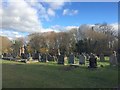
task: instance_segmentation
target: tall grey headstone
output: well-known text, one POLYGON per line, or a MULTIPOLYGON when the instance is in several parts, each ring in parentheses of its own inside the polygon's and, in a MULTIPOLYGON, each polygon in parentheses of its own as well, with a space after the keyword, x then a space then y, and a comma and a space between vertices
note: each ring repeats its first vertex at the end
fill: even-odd
POLYGON ((80 54, 79 57, 79 64, 82 64, 80 65, 85 64, 85 56, 82 54, 80 54))
POLYGON ((105 61, 104 54, 100 54, 100 61, 103 62, 105 61))
POLYGON ((70 64, 74 64, 74 55, 72 54, 69 55, 69 59, 68 63, 70 64))
POLYGON ((110 60, 110 65, 117 65, 118 64, 117 60, 117 56, 115 50, 111 56, 110 55, 110 59, 109 62, 110 60))
POLYGON ((64 64, 64 54, 63 56, 62 54, 58 56, 58 64, 64 64))

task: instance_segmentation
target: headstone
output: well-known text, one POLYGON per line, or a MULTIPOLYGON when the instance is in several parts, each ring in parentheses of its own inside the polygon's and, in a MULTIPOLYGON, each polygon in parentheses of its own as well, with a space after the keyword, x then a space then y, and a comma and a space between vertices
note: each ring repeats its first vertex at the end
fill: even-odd
POLYGON ((72 52, 69 56, 68 64, 69 63, 70 64, 74 64, 74 56, 72 52))
POLYGON ((58 56, 58 64, 64 64, 64 54, 63 56, 62 54, 58 56))
POLYGON ((31 59, 31 54, 29 52, 27 55, 27 60, 30 61, 31 59))
POLYGON ((25 57, 24 53, 21 53, 21 58, 24 59, 25 59, 25 57))
POLYGON ((67 65, 68 61, 68 58, 65 54, 64 59, 64 65, 67 65))
POLYGON ((85 56, 82 54, 80 54, 79 57, 79 64, 82 64, 80 65, 85 64, 85 56))
POLYGON ((41 61, 41 54, 39 52, 38 56, 39 54, 39 61, 41 61))
POLYGON ((86 56, 86 59, 88 62, 90 57, 89 54, 84 55, 86 56))
POLYGON ((32 56, 33 59, 35 60, 39 60, 39 52, 34 52, 32 56))
POLYGON ((3 57, 6 57, 8 55, 5 53, 3 53, 3 57))
POLYGON ((47 54, 47 60, 50 61, 51 61, 51 55, 49 54, 47 54))
POLYGON ((27 59, 28 57, 27 53, 25 51, 25 46, 23 45, 20 49, 20 55, 22 59, 27 59))
POLYGON ((110 60, 110 65, 117 65, 118 64, 117 60, 117 56, 115 50, 111 56, 110 55, 110 59, 109 62, 110 60))
POLYGON ((50 61, 54 61, 54 56, 50 54, 47 55, 47 60, 50 61))
POLYGON ((35 55, 35 59, 38 60, 39 58, 39 53, 36 52, 35 55))
POLYGON ((97 66, 97 59, 95 55, 93 54, 91 54, 89 60, 89 68, 96 68, 97 66))
POLYGON ((42 60, 40 61, 45 62, 47 61, 47 57, 46 54, 42 54, 42 60))
POLYGON ((100 61, 103 62, 105 61, 104 54, 100 54, 100 61))
POLYGON ((97 60, 98 56, 97 55, 93 55, 96 57, 94 57, 95 61, 95 67, 97 67, 97 60))

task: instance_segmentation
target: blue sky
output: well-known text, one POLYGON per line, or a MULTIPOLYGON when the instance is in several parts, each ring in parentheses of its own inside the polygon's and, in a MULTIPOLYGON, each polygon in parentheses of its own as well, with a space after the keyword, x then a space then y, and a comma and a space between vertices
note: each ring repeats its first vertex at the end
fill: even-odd
POLYGON ((103 2, 103 3, 98 2, 92 3, 94 2, 71 2, 71 4, 67 3, 65 5, 63 9, 61 10, 59 10, 56 12, 58 16, 55 17, 50 20, 52 21, 47 22, 46 20, 43 24, 44 27, 49 27, 55 25, 55 24, 63 26, 68 26, 73 25, 78 26, 82 24, 93 24, 106 22, 109 23, 114 23, 118 21, 118 9, 116 8, 118 8, 117 4, 119 3, 108 2, 110 3, 106 2, 107 3, 103 2), (62 10, 66 8, 72 9, 74 10, 78 10, 78 13, 77 14, 72 16, 67 15, 63 16, 65 15, 62 15, 62 10))
POLYGON ((62 0, 59 2, 39 2, 39 0, 16 0, 18 1, 12 0, 4 0, 2 4, 3 7, 0 7, 0 15, 2 18, 2 26, 0 26, 0 35, 9 37, 11 39, 18 37, 23 37, 31 33, 38 32, 57 31, 61 31, 61 29, 67 30, 69 28, 78 27, 83 24, 91 24, 102 23, 106 22, 106 23, 114 25, 114 27, 117 27, 118 17, 118 3, 116 2, 66 2, 63 0, 62 0))

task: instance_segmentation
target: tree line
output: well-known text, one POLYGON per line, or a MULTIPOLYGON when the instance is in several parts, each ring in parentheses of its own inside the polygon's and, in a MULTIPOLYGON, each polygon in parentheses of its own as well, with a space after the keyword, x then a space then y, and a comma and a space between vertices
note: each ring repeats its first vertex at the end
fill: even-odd
POLYGON ((27 41, 24 40, 24 38, 20 38, 15 40, 15 41, 11 46, 12 52, 14 51, 17 55, 19 52, 19 48, 24 44, 26 45, 28 54, 29 53, 32 53, 36 51, 43 53, 57 54, 61 52, 65 53, 67 55, 72 52, 77 53, 94 53, 99 54, 104 53, 102 54, 108 55, 112 53, 112 51, 117 50, 118 48, 118 34, 117 36, 116 32, 113 27, 105 23, 101 24, 96 24, 92 26, 86 25, 82 25, 78 28, 73 28, 70 30, 62 32, 53 32, 55 31, 50 32, 38 33, 33 33, 27 36, 27 41))

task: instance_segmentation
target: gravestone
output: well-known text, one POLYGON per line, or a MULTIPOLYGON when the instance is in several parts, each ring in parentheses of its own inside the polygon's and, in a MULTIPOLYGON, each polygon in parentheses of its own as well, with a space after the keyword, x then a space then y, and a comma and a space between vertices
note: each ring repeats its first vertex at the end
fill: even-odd
POLYGON ((85 56, 82 54, 80 54, 79 57, 79 64, 82 64, 80 65, 85 64, 85 56))
POLYGON ((39 52, 34 52, 32 56, 33 59, 35 60, 39 60, 39 52))
POLYGON ((39 58, 38 60, 41 61, 41 54, 40 53, 38 54, 39 58))
POLYGON ((35 59, 35 52, 33 52, 32 55, 32 59, 35 59))
POLYGON ((95 62, 95 67, 97 67, 97 60, 98 56, 94 54, 95 58, 94 56, 95 62))
POLYGON ((31 54, 29 52, 27 55, 27 60, 30 61, 31 59, 31 54))
MULTIPOLYGON (((26 51, 27 48, 23 45, 20 49, 20 54, 22 59, 29 59, 28 58, 28 53, 26 51)), ((23 61, 24 61, 25 60, 23 60, 23 61)))
POLYGON ((47 54, 47 60, 50 61, 51 61, 51 55, 49 54, 47 54))
POLYGON ((84 55, 86 56, 86 59, 88 62, 90 57, 89 54, 84 55))
POLYGON ((0 57, 0 59, 3 59, 3 54, 1 54, 0 57))
POLYGON ((74 64, 74 56, 72 52, 69 56, 68 64, 69 63, 70 64, 74 64))
POLYGON ((6 57, 8 55, 5 53, 3 53, 3 57, 6 57))
POLYGON ((91 54, 89 60, 89 68, 96 68, 97 66, 97 59, 95 55, 93 54, 91 54))
POLYGON ((103 62, 105 61, 104 54, 100 54, 100 61, 103 62))
POLYGON ((49 54, 47 56, 47 60, 50 61, 54 61, 54 59, 53 55, 49 54))
POLYGON ((62 54, 58 56, 58 64, 64 64, 64 54, 63 56, 62 54))
POLYGON ((42 59, 41 60, 42 62, 46 62, 47 61, 47 57, 46 54, 42 54, 42 59))
POLYGON ((35 52, 35 60, 39 60, 39 52, 35 52))
POLYGON ((117 60, 117 56, 115 50, 111 56, 110 55, 110 59, 109 62, 110 60, 110 65, 117 65, 118 64, 117 60))

